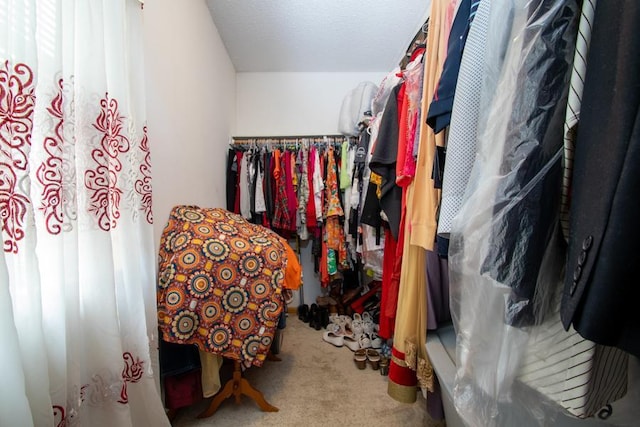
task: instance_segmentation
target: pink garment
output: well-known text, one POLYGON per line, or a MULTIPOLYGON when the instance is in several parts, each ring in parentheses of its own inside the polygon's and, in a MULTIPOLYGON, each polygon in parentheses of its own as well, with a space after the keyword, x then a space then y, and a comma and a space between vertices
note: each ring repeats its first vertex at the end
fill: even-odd
POLYGON ((416 142, 416 135, 418 128, 418 122, 420 115, 418 111, 410 112, 409 123, 409 130, 407 136, 407 147, 405 153, 405 159, 404 166, 402 174, 407 177, 413 180, 416 170, 416 159, 413 155, 415 142, 416 142))
POLYGON ((445 12, 445 19, 442 28, 442 33, 444 37, 445 42, 440 45, 441 47, 444 46, 444 50, 443 54, 444 54, 446 58, 446 51, 448 44, 449 35, 451 31, 451 28, 461 2, 461 0, 451 0, 445 12))
POLYGON ((407 123, 407 117, 409 106, 409 104, 406 81, 400 90, 402 97, 398 104, 399 110, 399 123, 397 149, 396 166, 396 184, 401 187, 407 187, 411 181, 411 178, 404 176, 405 163, 406 159, 408 126, 407 123))
POLYGON ((316 211, 315 199, 313 182, 313 178, 315 163, 316 149, 312 147, 309 151, 308 160, 307 159, 308 174, 308 178, 310 193, 306 212, 307 218, 307 227, 310 231, 317 226, 316 211))
POLYGON ((401 176, 410 183, 414 178, 416 170, 416 159, 414 156, 414 148, 419 127, 421 100, 423 88, 423 84, 424 66, 422 61, 424 57, 424 52, 415 58, 407 67, 405 74, 406 94, 408 105, 408 110, 406 120, 407 131, 406 136, 406 150, 405 148, 403 167, 401 171, 401 176))

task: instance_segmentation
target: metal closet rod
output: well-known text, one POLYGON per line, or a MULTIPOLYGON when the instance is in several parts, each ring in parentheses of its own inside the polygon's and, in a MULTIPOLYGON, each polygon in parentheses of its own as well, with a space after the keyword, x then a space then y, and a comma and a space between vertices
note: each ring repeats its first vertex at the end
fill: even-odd
POLYGON ((344 140, 345 139, 349 139, 350 137, 344 135, 338 134, 332 135, 302 135, 280 136, 268 136, 236 137, 232 137, 232 141, 235 143, 248 143, 255 142, 262 143, 283 141, 287 142, 306 139, 313 140, 324 140, 325 138, 337 140, 338 139, 344 140))

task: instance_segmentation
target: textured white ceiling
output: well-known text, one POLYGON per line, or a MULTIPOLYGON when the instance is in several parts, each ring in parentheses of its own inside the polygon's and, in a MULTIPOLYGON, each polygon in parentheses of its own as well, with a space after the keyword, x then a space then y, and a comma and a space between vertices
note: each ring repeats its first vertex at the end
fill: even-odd
POLYGON ((332 72, 389 71, 397 65, 408 45, 427 17, 431 0, 207 0, 211 15, 237 72, 332 72))

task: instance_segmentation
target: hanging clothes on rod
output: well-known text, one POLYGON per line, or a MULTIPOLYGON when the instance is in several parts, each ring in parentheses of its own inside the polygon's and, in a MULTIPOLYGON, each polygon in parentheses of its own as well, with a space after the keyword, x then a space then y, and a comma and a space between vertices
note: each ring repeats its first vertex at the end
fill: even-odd
POLYGON ((324 287, 340 277, 340 272, 355 264, 355 257, 347 258, 347 244, 345 234, 345 201, 340 189, 351 185, 351 171, 344 171, 353 165, 347 160, 343 161, 342 156, 343 151, 355 150, 357 138, 340 135, 301 135, 297 136, 272 136, 232 137, 228 151, 227 198, 228 209, 240 214, 251 222, 271 228, 286 238, 313 239, 317 266, 324 287), (338 177, 349 177, 340 183, 338 177))
POLYGON ((343 135, 300 135, 296 136, 274 136, 232 137, 230 146, 234 148, 245 149, 257 148, 266 146, 273 148, 297 149, 304 143, 318 147, 322 147, 331 145, 335 147, 340 146, 346 140, 354 144, 358 139, 354 137, 347 137, 343 135))

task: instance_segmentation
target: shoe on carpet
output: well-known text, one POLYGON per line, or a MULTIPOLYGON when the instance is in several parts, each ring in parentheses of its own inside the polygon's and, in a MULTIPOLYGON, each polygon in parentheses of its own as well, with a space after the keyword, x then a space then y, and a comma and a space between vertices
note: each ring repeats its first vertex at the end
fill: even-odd
POLYGON ((360 343, 358 339, 351 335, 347 335, 343 336, 343 341, 344 345, 352 351, 356 351, 360 350, 360 343))
POLYGON ((375 349, 368 348, 367 350, 366 348, 366 353, 367 359, 371 365, 373 370, 377 370, 379 369, 380 355, 375 349))
POLYGON ((380 373, 381 375, 386 376, 388 375, 389 363, 389 359, 383 356, 382 356, 379 363, 380 373))
POLYGON ((310 305, 309 312, 309 326, 317 330, 321 329, 320 309, 317 304, 314 303, 310 305))
POLYGON ((341 329, 339 325, 335 324, 329 324, 326 331, 323 334, 323 340, 337 347, 342 347, 344 344, 344 333, 341 329))
POLYGON ((366 351, 365 349, 360 349, 354 352, 354 364, 355 362, 357 368, 363 371, 366 367, 367 356, 366 351))
POLYGON ((303 304, 298 307, 298 318, 302 321, 306 323, 308 323, 309 319, 309 307, 307 304, 303 304))
POLYGON ((371 341, 366 335, 362 334, 356 335, 345 335, 343 339, 344 341, 344 345, 348 347, 351 350, 355 352, 362 349, 366 349, 371 347, 371 341))

